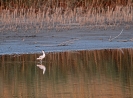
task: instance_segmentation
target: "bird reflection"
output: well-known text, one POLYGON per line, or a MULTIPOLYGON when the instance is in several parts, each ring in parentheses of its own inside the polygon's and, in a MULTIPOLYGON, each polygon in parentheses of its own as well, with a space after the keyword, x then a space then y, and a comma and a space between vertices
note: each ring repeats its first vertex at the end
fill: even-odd
POLYGON ((41 64, 37 64, 38 67, 43 70, 43 75, 45 73, 46 69, 46 67, 45 66, 41 64))

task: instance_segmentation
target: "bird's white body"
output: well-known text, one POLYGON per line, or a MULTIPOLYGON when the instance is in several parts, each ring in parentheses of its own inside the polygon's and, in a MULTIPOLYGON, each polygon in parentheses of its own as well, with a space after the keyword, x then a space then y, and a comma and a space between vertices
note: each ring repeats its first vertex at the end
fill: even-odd
POLYGON ((39 60, 43 60, 41 59, 45 58, 45 53, 46 52, 42 51, 43 53, 44 54, 40 56, 36 59, 39 60))
POLYGON ((47 68, 43 65, 37 65, 39 68, 43 70, 43 75, 45 73, 46 69, 47 68))

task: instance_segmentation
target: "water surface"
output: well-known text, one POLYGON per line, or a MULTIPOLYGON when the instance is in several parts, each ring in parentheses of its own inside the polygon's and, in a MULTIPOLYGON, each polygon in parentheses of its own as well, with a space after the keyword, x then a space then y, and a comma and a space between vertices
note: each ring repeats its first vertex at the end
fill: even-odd
POLYGON ((90 50, 82 51, 74 51, 46 53, 46 57, 43 61, 41 65, 39 61, 35 59, 41 54, 33 54, 11 55, 1 55, 0 58, 0 98, 21 98, 58 98, 132 98, 133 96, 133 49, 112 49, 108 50, 104 49, 106 50, 100 50, 88 51, 90 50), (43 72, 43 68, 45 69, 43 72), (38 68, 41 67, 42 69, 38 68))

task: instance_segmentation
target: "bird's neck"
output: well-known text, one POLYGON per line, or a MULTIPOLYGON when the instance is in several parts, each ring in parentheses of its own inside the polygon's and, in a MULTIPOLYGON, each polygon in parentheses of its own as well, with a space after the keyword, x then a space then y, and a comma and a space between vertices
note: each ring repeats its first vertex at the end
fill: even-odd
POLYGON ((44 52, 43 50, 43 54, 46 54, 44 52))

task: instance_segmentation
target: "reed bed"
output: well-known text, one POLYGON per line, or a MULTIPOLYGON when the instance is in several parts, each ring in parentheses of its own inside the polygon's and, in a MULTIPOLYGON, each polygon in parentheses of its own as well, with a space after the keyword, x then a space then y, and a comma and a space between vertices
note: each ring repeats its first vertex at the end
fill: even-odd
POLYGON ((84 10, 84 8, 82 7, 77 7, 72 10, 72 9, 67 7, 65 10, 61 7, 57 7, 53 9, 49 8, 48 9, 46 5, 43 9, 38 9, 37 13, 36 10, 36 9, 32 7, 28 9, 23 8, 21 9, 17 9, 17 8, 11 11, 10 9, 5 9, 1 10, 0 15, 0 31, 9 30, 15 31, 16 30, 22 29, 26 30, 31 29, 37 29, 35 30, 46 29, 50 30, 54 29, 59 30, 66 29, 79 28, 86 27, 91 29, 94 28, 101 28, 106 29, 109 27, 114 28, 118 27, 123 26, 126 28, 129 28, 133 26, 133 7, 131 6, 116 6, 115 9, 108 7, 107 9, 99 8, 92 8, 84 10), (52 9, 52 13, 51 11, 52 9))

